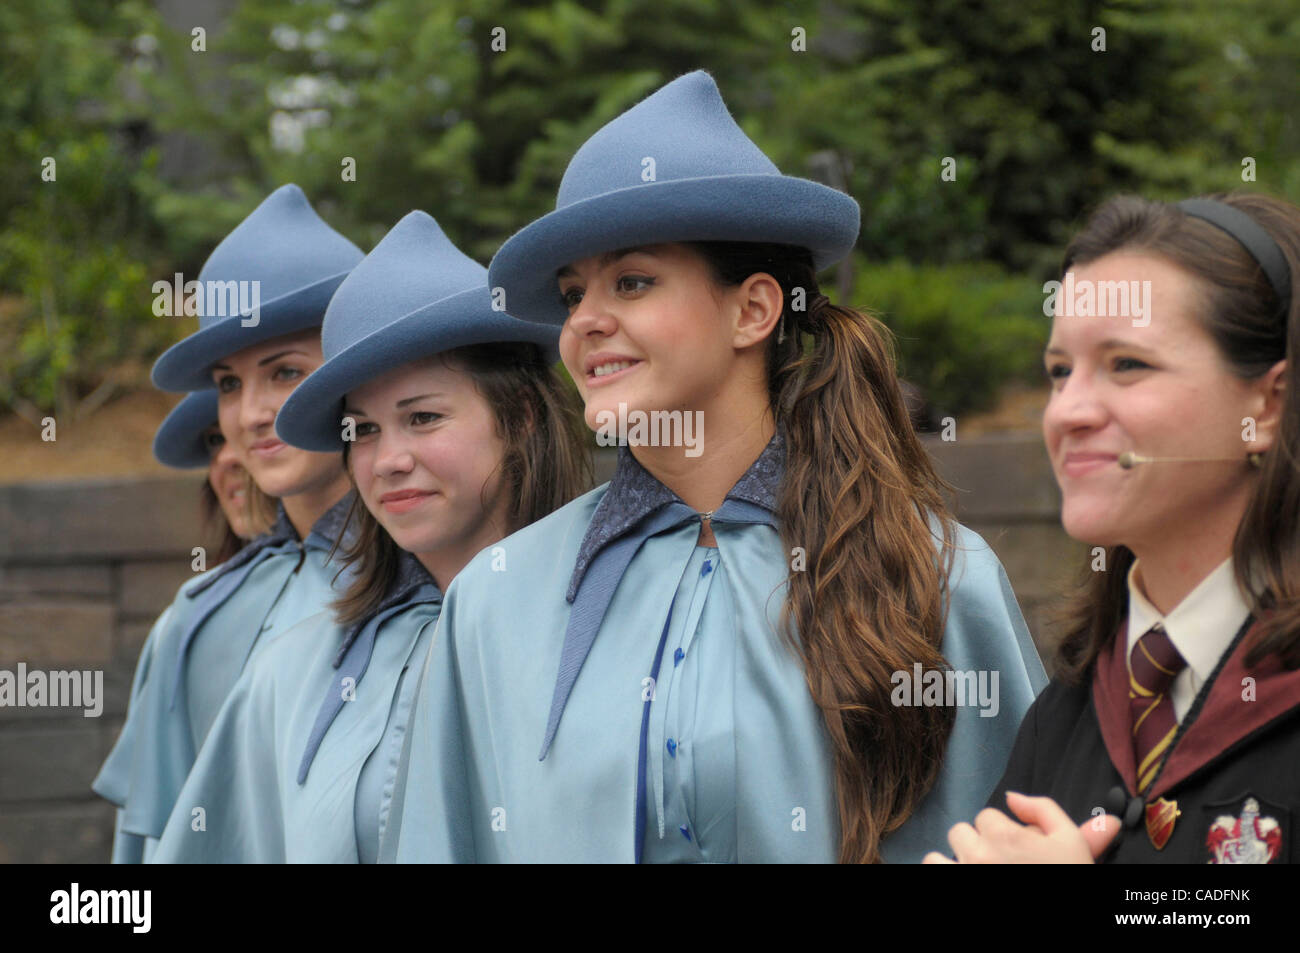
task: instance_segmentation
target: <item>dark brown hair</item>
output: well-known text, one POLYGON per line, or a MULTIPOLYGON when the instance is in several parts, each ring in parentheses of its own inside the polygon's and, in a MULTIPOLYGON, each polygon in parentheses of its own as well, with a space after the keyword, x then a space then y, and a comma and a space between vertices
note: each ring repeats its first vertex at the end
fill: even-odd
POLYGON ((908 820, 937 777, 956 712, 945 706, 895 706, 891 702, 893 672, 910 671, 917 661, 927 670, 949 668, 942 652, 948 577, 954 555, 955 528, 942 495, 946 488, 912 427, 896 372, 892 336, 871 314, 831 304, 818 290, 810 253, 792 246, 737 242, 690 242, 707 260, 721 286, 735 286, 760 271, 771 275, 781 286, 785 301, 780 328, 767 341, 769 401, 787 440, 787 459, 777 513, 783 544, 806 553, 806 570, 791 569, 782 617, 784 633, 801 653, 811 694, 823 713, 832 744, 841 830, 840 862, 879 862, 881 840, 908 820))
MULTIPOLYGON (((498 468, 509 503, 507 514, 508 532, 513 532, 545 516, 588 489, 592 481, 591 459, 585 445, 580 403, 572 387, 546 363, 539 347, 526 341, 469 345, 438 355, 448 365, 465 372, 493 412, 497 434, 506 446, 498 468)), ((356 496, 344 527, 357 527, 351 547, 338 545, 344 569, 355 564, 359 570, 352 584, 332 605, 341 624, 350 625, 367 618, 382 601, 398 571, 401 548, 356 496)), ((350 444, 344 443, 344 459, 351 479, 350 444)))
MULTIPOLYGON (((1066 250, 1060 274, 1119 250, 1155 254, 1187 272, 1197 291, 1195 317, 1213 340, 1233 373, 1245 380, 1255 380, 1284 358, 1289 372, 1300 365, 1300 308, 1293 293, 1289 302, 1281 302, 1259 265, 1240 243, 1215 225, 1185 214, 1174 205, 1119 195, 1100 206, 1066 250)), ((1288 668, 1300 666, 1300 488, 1296 451, 1300 444, 1300 391, 1288 381, 1275 446, 1267 453, 1232 546, 1236 578, 1258 622, 1246 661, 1253 666, 1270 653, 1277 653, 1288 668)), ((1084 570, 1080 585, 1060 614, 1065 634, 1057 653, 1056 677, 1073 682, 1086 680, 1097 657, 1114 637, 1128 610, 1127 574, 1136 557, 1126 546, 1108 547, 1102 571, 1084 570)), ((1294 282, 1300 275, 1300 208, 1264 194, 1239 194, 1208 196, 1248 214, 1282 248, 1294 282)))

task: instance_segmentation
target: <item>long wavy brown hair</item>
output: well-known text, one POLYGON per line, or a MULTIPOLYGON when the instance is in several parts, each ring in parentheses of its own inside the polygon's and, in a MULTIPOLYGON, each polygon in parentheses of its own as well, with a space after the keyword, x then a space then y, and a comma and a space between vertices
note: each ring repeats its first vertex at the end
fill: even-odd
MULTIPOLYGON (((466 373, 491 409, 497 433, 505 445, 499 469, 508 502, 507 516, 508 532, 514 532, 552 512, 591 487, 593 466, 586 445, 581 403, 572 385, 546 363, 539 347, 526 341, 468 345, 439 355, 449 365, 466 373)), ((336 543, 344 568, 357 565, 357 575, 349 587, 331 606, 342 626, 366 619, 382 601, 398 571, 401 549, 356 495, 339 540, 355 525, 357 532, 351 546, 336 543)), ((350 444, 344 443, 344 460, 355 489, 349 453, 350 444)))
MULTIPOLYGON (((1267 453, 1233 543, 1234 570, 1239 585, 1258 621, 1245 661, 1252 666, 1274 652, 1288 668, 1300 667, 1300 444, 1300 393, 1290 372, 1300 365, 1300 307, 1294 291, 1300 278, 1300 207, 1260 193, 1206 196, 1243 211, 1272 236, 1284 253, 1293 280, 1290 301, 1282 303, 1257 262, 1238 241, 1216 226, 1183 213, 1174 205, 1126 195, 1112 198, 1096 210, 1065 252, 1061 273, 1119 250, 1140 251, 1159 256, 1184 270, 1198 289, 1196 318, 1210 335, 1231 371, 1243 380, 1255 380, 1280 360, 1287 360, 1287 387, 1275 446, 1267 453)), ((1127 574, 1136 557, 1126 546, 1108 547, 1101 572, 1085 567, 1080 584, 1060 614, 1064 636, 1058 650, 1056 677, 1076 684, 1089 678, 1096 659, 1114 637, 1128 610, 1127 574)))
POLYGON ((879 862, 881 841, 908 819, 936 780, 956 712, 948 706, 894 706, 891 676, 920 662, 925 670, 949 668, 940 648, 945 626, 948 575, 954 558, 955 528, 943 495, 947 489, 912 427, 897 374, 891 333, 875 316, 832 303, 819 292, 810 253, 794 246, 739 242, 689 242, 707 261, 721 286, 736 286, 760 271, 771 275, 781 286, 785 301, 780 328, 767 341, 769 400, 787 441, 787 461, 776 515, 786 550, 803 547, 807 570, 791 570, 782 614, 784 633, 801 654, 811 695, 822 710, 832 744, 841 832, 840 862, 879 862))

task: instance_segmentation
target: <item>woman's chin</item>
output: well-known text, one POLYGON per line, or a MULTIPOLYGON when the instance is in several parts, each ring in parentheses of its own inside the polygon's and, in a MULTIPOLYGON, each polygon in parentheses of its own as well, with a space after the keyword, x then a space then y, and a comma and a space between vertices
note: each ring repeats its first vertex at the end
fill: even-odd
POLYGON ((442 535, 435 531, 431 531, 426 521, 424 526, 414 527, 409 525, 403 526, 388 526, 384 527, 395 544, 401 549, 409 553, 416 554, 436 551, 442 541, 442 535))
POLYGON ((295 496, 306 491, 311 486, 308 482, 294 479, 283 474, 269 474, 259 478, 254 475, 254 482, 263 493, 276 499, 295 496))
POLYGON ((1073 511, 1067 506, 1062 509, 1062 525, 1066 533, 1072 538, 1087 545, 1109 547, 1121 544, 1124 535, 1122 526, 1118 524, 1112 513, 1085 512, 1073 511))
MULTIPOLYGON (((588 402, 585 408, 584 417, 588 427, 594 431, 598 431, 617 422, 619 415, 619 402, 609 400, 605 395, 601 395, 599 399, 588 402)), ((625 400, 623 404, 625 414, 630 408, 625 400)))

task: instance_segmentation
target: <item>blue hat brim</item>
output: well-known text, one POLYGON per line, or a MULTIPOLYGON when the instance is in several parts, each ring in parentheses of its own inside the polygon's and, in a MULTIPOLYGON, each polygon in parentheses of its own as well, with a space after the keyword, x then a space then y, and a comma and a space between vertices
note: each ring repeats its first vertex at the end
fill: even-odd
POLYGON ((153 452, 156 459, 164 465, 178 469, 193 469, 209 466, 210 454, 203 440, 203 432, 218 422, 215 391, 206 391, 189 395, 174 407, 161 424, 153 440, 153 452))
POLYGON ((277 413, 275 428, 278 436, 291 445, 315 452, 339 452, 343 446, 340 404, 348 392, 389 371, 416 360, 472 344, 507 342, 529 342, 539 345, 548 364, 558 361, 558 334, 555 329, 521 321, 491 307, 491 297, 481 285, 433 303, 384 326, 331 357, 296 387, 277 413))
POLYGON ((522 229, 504 243, 489 265, 489 286, 505 289, 505 311, 518 318, 541 323, 563 324, 568 312, 561 300, 555 271, 581 258, 620 248, 679 241, 730 241, 775 242, 808 248, 818 271, 840 260, 854 248, 860 228, 859 204, 847 194, 812 181, 784 175, 750 174, 667 180, 604 193, 551 212, 522 229))
POLYGON ((226 318, 183 339, 161 355, 153 367, 151 377, 155 386, 166 391, 192 391, 216 387, 210 373, 211 365, 246 348, 280 336, 320 326, 330 299, 349 272, 344 271, 260 305, 257 325, 244 327, 241 316, 226 318))

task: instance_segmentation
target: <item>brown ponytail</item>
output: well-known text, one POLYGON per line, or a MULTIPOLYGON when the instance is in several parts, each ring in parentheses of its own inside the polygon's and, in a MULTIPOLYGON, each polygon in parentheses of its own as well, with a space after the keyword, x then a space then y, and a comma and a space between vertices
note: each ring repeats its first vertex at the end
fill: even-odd
POLYGON ((879 862, 881 840, 906 822, 937 777, 956 712, 945 706, 897 707, 890 702, 893 672, 949 668, 940 648, 944 631, 947 581, 954 554, 955 530, 942 494, 945 488, 912 427, 896 373, 890 333, 875 317, 830 303, 818 290, 810 256, 804 249, 751 243, 701 242, 689 244, 703 254, 722 285, 737 285, 756 272, 770 273, 781 285, 786 303, 780 330, 769 337, 769 396, 787 440, 787 466, 778 507, 778 520, 787 550, 801 546, 807 555, 807 571, 791 571, 783 617, 787 635, 801 652, 811 694, 823 711, 833 749, 841 829, 840 862, 879 862))

